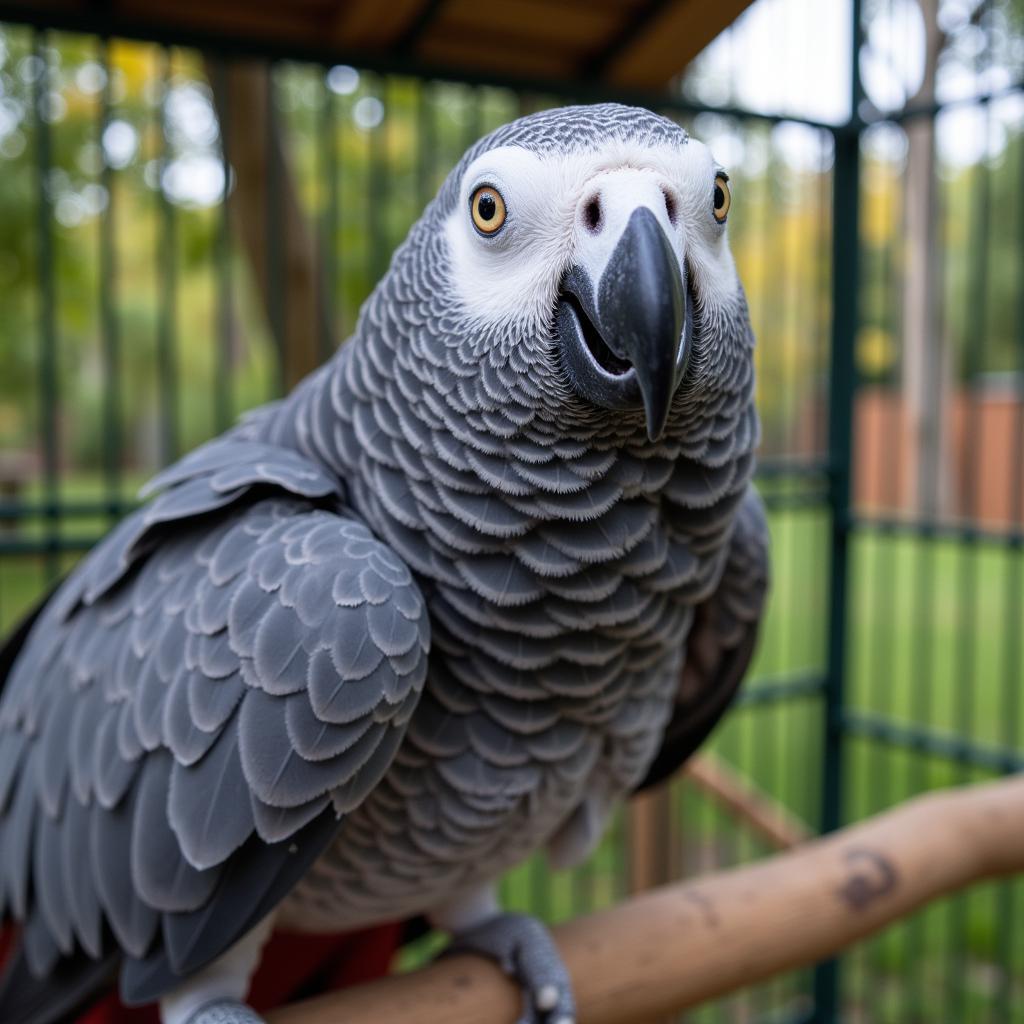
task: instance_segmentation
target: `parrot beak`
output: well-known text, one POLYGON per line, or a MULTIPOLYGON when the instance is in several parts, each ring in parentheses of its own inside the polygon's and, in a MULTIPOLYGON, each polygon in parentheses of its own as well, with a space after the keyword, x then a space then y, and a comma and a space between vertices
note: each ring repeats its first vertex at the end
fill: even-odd
POLYGON ((570 269, 563 280, 556 315, 556 327, 567 367, 581 396, 602 407, 619 410, 644 407, 648 437, 656 441, 664 431, 673 397, 686 369, 693 316, 692 297, 686 279, 686 271, 658 219, 647 206, 633 210, 595 285, 588 271, 578 264, 570 269))

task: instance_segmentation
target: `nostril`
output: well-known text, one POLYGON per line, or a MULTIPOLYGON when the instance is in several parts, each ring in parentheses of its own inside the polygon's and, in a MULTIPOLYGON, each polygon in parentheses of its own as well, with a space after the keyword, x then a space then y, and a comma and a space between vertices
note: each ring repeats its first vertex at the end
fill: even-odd
POLYGON ((666 210, 670 223, 676 227, 678 211, 676 200, 673 194, 669 191, 663 189, 664 200, 666 210))
POLYGON ((601 229, 602 223, 602 210, 599 196, 594 196, 586 205, 583 212, 585 224, 589 231, 596 233, 601 229))

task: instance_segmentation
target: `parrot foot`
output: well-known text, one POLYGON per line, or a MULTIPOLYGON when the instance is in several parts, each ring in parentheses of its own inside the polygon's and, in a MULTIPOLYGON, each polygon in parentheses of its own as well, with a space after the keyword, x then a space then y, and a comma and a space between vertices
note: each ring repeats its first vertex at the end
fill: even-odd
POLYGON ((264 1024, 263 1019, 257 1013, 244 1003, 229 999, 219 999, 199 1007, 187 1020, 184 1024, 264 1024))
POLYGON ((523 987, 524 1010, 518 1024, 574 1024, 577 1015, 570 977, 549 931, 539 920, 524 914, 501 913, 474 928, 458 934, 444 954, 474 953, 496 961, 500 968, 523 987))

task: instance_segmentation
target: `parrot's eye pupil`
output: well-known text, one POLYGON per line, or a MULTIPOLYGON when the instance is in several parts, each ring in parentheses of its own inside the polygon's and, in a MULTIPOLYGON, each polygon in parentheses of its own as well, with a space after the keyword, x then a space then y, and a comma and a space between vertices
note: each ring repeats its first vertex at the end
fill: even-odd
POLYGON ((715 179, 713 194, 713 211, 715 219, 720 223, 725 222, 731 203, 731 195, 727 177, 721 172, 715 179))
POLYGON ((485 236, 495 234, 504 224, 507 213, 504 201, 497 189, 487 185, 476 188, 470 200, 470 207, 473 223, 477 231, 485 236))
POLYGON ((497 207, 493 196, 489 194, 483 194, 478 201, 477 208, 480 216, 483 220, 488 221, 492 220, 495 215, 497 207))

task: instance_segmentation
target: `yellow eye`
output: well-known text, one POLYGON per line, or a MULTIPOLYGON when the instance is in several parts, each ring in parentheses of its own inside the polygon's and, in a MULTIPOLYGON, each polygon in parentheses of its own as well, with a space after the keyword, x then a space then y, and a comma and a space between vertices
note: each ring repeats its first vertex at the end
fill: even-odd
POLYGON ((715 219, 720 223, 725 222, 731 203, 731 195, 727 177, 720 173, 715 179, 713 198, 713 211, 715 219))
POLYGON ((478 231, 485 235, 493 235, 504 225, 507 215, 504 200, 498 191, 490 186, 481 186, 475 190, 470 201, 471 213, 474 225, 478 231))

